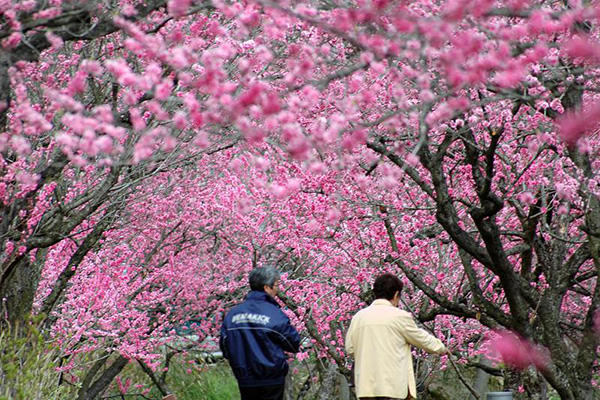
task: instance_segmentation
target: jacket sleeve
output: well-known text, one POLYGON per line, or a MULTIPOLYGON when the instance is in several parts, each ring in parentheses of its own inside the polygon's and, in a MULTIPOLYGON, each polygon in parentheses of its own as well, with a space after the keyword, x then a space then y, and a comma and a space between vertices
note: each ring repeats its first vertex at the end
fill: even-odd
POLYGON ((279 325, 277 331, 281 335, 279 343, 283 350, 288 352, 297 353, 300 348, 300 337, 296 329, 292 325, 289 319, 286 315, 282 313, 284 318, 283 322, 279 325))
POLYGON ((225 323, 225 321, 224 320, 220 330, 219 343, 219 347, 222 353, 224 358, 229 359, 229 354, 226 342, 227 342, 227 331, 225 323))
POLYGON ((430 353, 434 353, 441 354, 445 352, 446 348, 442 342, 438 339, 424 330, 417 327, 411 315, 399 316, 399 323, 402 334, 407 342, 430 353))
POLYGON ((348 354, 354 354, 354 341, 353 343, 354 338, 355 320, 356 319, 352 318, 348 331, 345 338, 345 349, 348 354))

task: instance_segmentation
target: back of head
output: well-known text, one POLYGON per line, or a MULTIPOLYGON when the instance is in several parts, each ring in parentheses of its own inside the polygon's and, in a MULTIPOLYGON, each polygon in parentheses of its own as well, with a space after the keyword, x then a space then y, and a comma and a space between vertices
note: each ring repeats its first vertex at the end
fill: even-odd
POLYGON ((259 267, 255 268, 250 272, 249 277, 249 282, 251 290, 256 291, 264 291, 264 286, 272 287, 280 278, 280 274, 278 270, 272 266, 266 266, 264 267, 259 267))
POLYGON ((401 292, 403 288, 403 284, 401 280, 396 276, 390 273, 384 273, 376 278, 373 287, 373 292, 376 299, 383 299, 392 300, 396 292, 402 293, 401 292))

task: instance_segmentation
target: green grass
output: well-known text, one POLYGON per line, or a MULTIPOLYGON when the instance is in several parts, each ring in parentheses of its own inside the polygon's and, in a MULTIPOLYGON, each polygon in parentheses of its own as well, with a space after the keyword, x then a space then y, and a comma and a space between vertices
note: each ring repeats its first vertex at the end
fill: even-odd
POLYGON ((201 400, 234 400, 240 398, 237 383, 226 361, 219 363, 205 366, 199 370, 195 368, 191 368, 191 372, 187 372, 188 368, 182 364, 174 365, 169 373, 168 383, 170 387, 177 396, 177 400, 190 400, 194 399, 201 400))
MULTIPOLYGON (((177 396, 177 400, 240 400, 237 383, 227 362, 223 361, 213 364, 199 364, 192 358, 187 357, 173 358, 167 375, 166 383, 171 392, 177 396)), ((145 398, 156 399, 162 399, 162 395, 149 378, 139 367, 136 362, 131 362, 119 376, 120 381, 124 382, 130 379, 131 384, 127 392, 126 399, 144 399, 139 394, 144 393, 145 398)), ((104 396, 117 396, 116 399, 120 398, 118 387, 115 380, 104 396)))
POLYGON ((56 370, 58 362, 58 349, 45 341, 39 331, 31 324, 21 328, 0 330, 0 400, 57 400, 74 398, 74 388, 58 385, 59 379, 59 374, 56 370))
MULTIPOLYGON (((59 385, 60 375, 56 369, 59 363, 60 350, 51 343, 46 342, 34 324, 28 324, 18 329, 0 329, 0 400, 62 400, 77 398, 77 386, 63 384, 59 385)), ((239 393, 236 381, 227 362, 223 361, 213 364, 199 364, 192 355, 175 357, 167 374, 167 386, 177 396, 177 400, 239 400, 239 393)), ((120 382, 131 381, 126 397, 121 398, 116 379, 102 396, 117 399, 162 399, 162 395, 136 362, 131 362, 119 376, 120 382)), ((85 373, 86 369, 77 369, 73 371, 81 379, 85 373)), ((86 365, 86 357, 79 356, 80 365, 86 365)))

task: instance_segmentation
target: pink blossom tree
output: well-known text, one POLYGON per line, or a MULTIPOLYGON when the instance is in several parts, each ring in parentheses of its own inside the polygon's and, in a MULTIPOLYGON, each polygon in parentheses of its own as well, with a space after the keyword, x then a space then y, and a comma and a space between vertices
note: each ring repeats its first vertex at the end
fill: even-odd
POLYGON ((59 337, 70 337, 64 346, 72 361, 87 351, 103 349, 113 355, 111 368, 89 370, 79 397, 95 398, 132 358, 151 369, 157 365, 155 348, 171 329, 192 314, 204 318, 200 331, 210 337, 220 320, 207 317, 226 308, 244 285, 244 274, 257 263, 272 258, 287 270, 285 303, 314 344, 313 350, 348 373, 342 340, 350 316, 365 303, 372 275, 386 269, 402 273, 410 287, 426 295, 405 300, 423 322, 430 321, 456 350, 472 356, 483 331, 506 328, 544 356, 504 361, 522 365, 524 359, 534 360, 540 374, 564 399, 592 398, 597 371, 597 331, 600 212, 598 180, 597 31, 598 8, 595 2, 557 2, 456 0, 407 2, 378 0, 332 1, 122 1, 116 3, 0 1, 0 91, 4 96, 0 117, 1 180, 0 185, 0 311, 5 322, 21 323, 34 307, 47 315, 47 326, 59 337))

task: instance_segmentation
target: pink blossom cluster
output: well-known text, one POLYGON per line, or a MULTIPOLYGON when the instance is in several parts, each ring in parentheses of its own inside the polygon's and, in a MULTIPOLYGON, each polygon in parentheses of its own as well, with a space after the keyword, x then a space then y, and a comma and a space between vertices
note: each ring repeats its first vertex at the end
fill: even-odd
MULTIPOLYGON (((568 9, 524 0, 507 1, 503 8, 493 1, 458 0, 439 2, 356 1, 355 6, 318 9, 314 2, 214 1, 210 12, 200 2, 169 0, 166 7, 141 18, 135 2, 123 2, 122 14, 110 20, 119 31, 95 41, 64 41, 55 33, 45 32, 49 45, 35 62, 19 62, 10 68, 11 102, 2 105, 9 123, 0 134, 0 198, 4 207, 24 203, 16 215, 0 261, 8 262, 32 250, 27 241, 46 228, 44 217, 64 213, 64 224, 81 219, 47 250, 35 305, 39 310, 67 267, 73 271, 62 302, 53 311, 53 334, 69 360, 63 369, 77 371, 79 358, 101 347, 160 368, 161 346, 179 341, 175 329, 192 318, 197 321, 196 332, 201 339, 216 335, 223 312, 244 297, 247 273, 256 265, 275 260, 283 271, 282 288, 291 301, 283 307, 314 346, 296 357, 301 361, 313 354, 346 365, 343 338, 351 316, 366 303, 373 277, 386 270, 400 275, 406 283, 404 306, 415 313, 436 309, 434 298, 465 304, 466 320, 445 313, 435 316, 432 328, 450 347, 471 357, 484 351, 478 338, 493 324, 474 299, 493 305, 501 316, 514 312, 492 261, 476 215, 487 190, 501 199, 502 207, 483 222, 497 225, 507 263, 532 297, 543 296, 556 285, 537 252, 558 246, 554 256, 569 260, 586 240, 592 200, 599 195, 597 30, 585 36, 573 32, 575 25, 598 20, 598 11, 573 1, 568 9), (68 264, 88 233, 107 219, 116 203, 124 205, 92 250, 75 267, 68 264), (98 207, 84 214, 96 188, 111 184, 98 207), (460 253, 455 240, 468 237, 478 259, 460 253), (59 154, 68 159, 55 177, 46 168, 59 154), (452 209, 453 230, 438 224, 445 205, 452 209), (580 103, 568 103, 581 90, 580 103)), ((586 292, 594 291, 593 264, 589 259, 572 272, 579 288, 564 295, 560 319, 578 326, 593 304, 586 292)), ((544 351, 513 333, 498 333, 495 347, 506 364, 543 369, 549 361, 544 351)), ((6 49, 22 45, 21 13, 34 10, 35 2, 0 2, 8 27, 1 42, 6 49)), ((63 3, 55 0, 35 14, 40 19, 55 18, 63 3)), ((132 385, 119 381, 120 390, 126 392, 132 385)))
POLYGON ((509 331, 502 332, 496 332, 492 341, 491 346, 503 362, 516 368, 521 369, 527 368, 528 366, 532 365, 539 369, 545 369, 550 361, 546 350, 528 341, 509 331))

